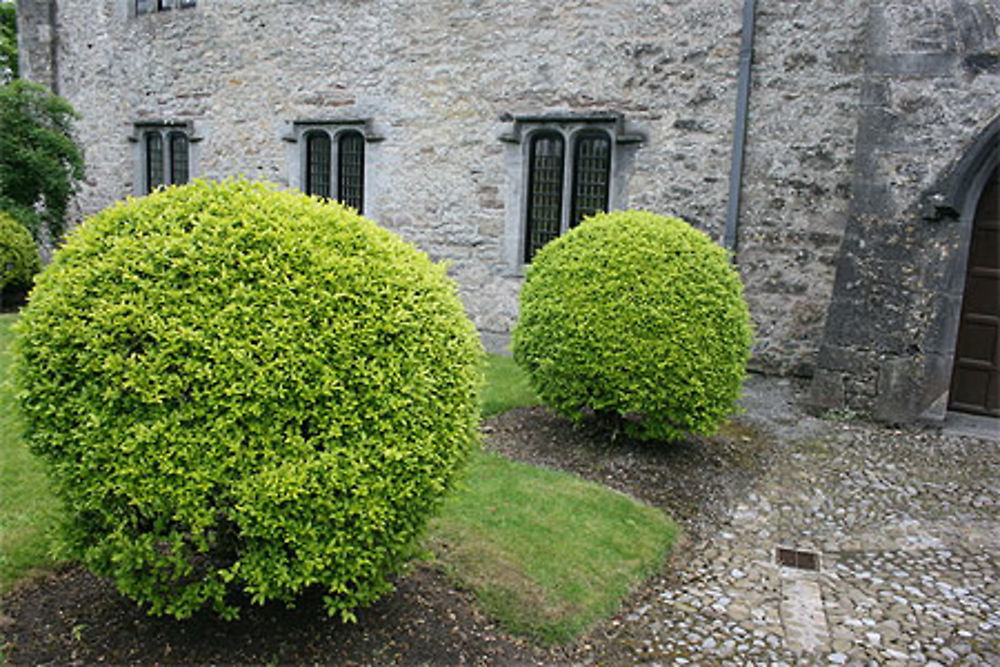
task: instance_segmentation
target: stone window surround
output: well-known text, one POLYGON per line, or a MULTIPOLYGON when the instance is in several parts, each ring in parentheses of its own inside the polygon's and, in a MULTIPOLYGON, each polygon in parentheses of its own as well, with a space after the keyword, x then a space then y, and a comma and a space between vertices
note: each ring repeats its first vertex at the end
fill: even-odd
POLYGON ((539 132, 555 132, 562 136, 565 148, 563 190, 564 218, 567 222, 572 199, 572 177, 576 138, 582 134, 598 130, 606 133, 612 139, 608 210, 621 210, 627 205, 627 182, 633 168, 635 150, 648 138, 646 132, 626 121, 621 113, 577 113, 555 112, 547 114, 519 115, 504 114, 500 120, 513 125, 498 138, 506 145, 505 162, 508 183, 504 232, 503 260, 512 276, 522 277, 525 266, 524 258, 531 138, 539 132))
POLYGON ((305 192, 307 166, 305 137, 309 133, 317 131, 325 132, 331 139, 331 192, 336 192, 339 142, 340 135, 347 131, 359 132, 363 137, 366 145, 364 159, 363 174, 364 191, 362 195, 365 212, 373 210, 373 193, 370 187, 373 164, 375 157, 369 149, 370 145, 383 141, 384 137, 375 128, 373 122, 370 118, 363 119, 306 119, 293 121, 289 129, 281 138, 291 147, 287 153, 289 187, 305 192))
POLYGON ((145 137, 152 132, 158 132, 163 139, 164 169, 164 178, 169 186, 169 138, 172 133, 180 132, 188 138, 188 180, 198 177, 199 145, 203 138, 196 131, 192 121, 154 121, 144 120, 133 122, 133 131, 127 138, 133 145, 133 172, 135 176, 132 187, 134 196, 143 196, 147 194, 148 188, 146 162, 146 144, 145 137))
POLYGON ((129 0, 129 12, 130 16, 137 16, 162 12, 170 11, 174 9, 188 9, 196 7, 197 0, 129 0))

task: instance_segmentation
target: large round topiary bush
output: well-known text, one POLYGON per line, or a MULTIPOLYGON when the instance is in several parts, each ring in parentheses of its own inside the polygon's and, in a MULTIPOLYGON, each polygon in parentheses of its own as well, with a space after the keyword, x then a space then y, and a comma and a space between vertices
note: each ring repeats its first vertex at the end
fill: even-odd
POLYGON ((341 206, 235 179, 219 184, 197 182, 115 205, 79 226, 42 274, 19 325, 17 372, 30 447, 46 460, 69 515, 69 546, 94 572, 113 577, 122 592, 149 605, 150 613, 184 617, 205 606, 232 617, 243 601, 292 600, 309 586, 326 587, 328 609, 351 619, 351 609, 374 600, 390 588, 389 578, 412 555, 413 545, 477 437, 481 348, 444 269, 397 237, 341 206))
POLYGON ((542 401, 575 421, 590 413, 613 418, 631 435, 645 439, 677 440, 687 433, 710 434, 735 406, 745 374, 751 340, 748 309, 742 297, 742 285, 724 250, 682 220, 640 211, 625 211, 598 215, 545 246, 534 258, 521 293, 520 316, 513 333, 514 358, 525 369, 542 401))
POLYGON ((30 233, 22 224, 6 213, 0 211, 0 291, 1 299, 15 292, 26 292, 31 286, 34 277, 41 267, 39 254, 30 233))

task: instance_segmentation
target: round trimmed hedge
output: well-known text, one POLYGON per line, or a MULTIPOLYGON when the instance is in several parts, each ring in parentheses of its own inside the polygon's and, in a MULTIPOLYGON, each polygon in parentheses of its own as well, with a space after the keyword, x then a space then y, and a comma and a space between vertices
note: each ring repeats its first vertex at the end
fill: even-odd
POLYGON ((10 288, 28 290, 36 273, 40 270, 41 266, 39 254, 30 233, 21 223, 5 212, 0 211, 0 291, 10 288))
POLYGON ((390 589, 389 578, 412 556, 415 543, 476 439, 482 349, 444 268, 394 235, 342 206, 240 180, 212 184, 198 181, 113 206, 76 228, 40 279, 18 326, 16 369, 31 450, 46 459, 69 516, 68 545, 94 572, 113 577, 122 592, 149 606, 150 613, 186 617, 206 605, 231 618, 245 601, 293 600, 309 586, 325 587, 327 609, 346 618, 390 589))
POLYGON ((543 247, 534 257, 521 292, 520 316, 513 333, 514 359, 525 369, 542 401, 574 421, 593 414, 610 417, 631 435, 643 439, 677 440, 689 433, 710 434, 735 407, 746 371, 752 333, 740 279, 728 261, 727 253, 707 236, 681 220, 638 210, 599 214, 543 247))

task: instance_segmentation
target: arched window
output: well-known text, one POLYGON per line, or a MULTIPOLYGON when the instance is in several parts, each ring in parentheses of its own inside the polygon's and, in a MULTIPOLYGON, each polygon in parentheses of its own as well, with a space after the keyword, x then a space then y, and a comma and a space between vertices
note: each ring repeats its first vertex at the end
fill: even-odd
POLYGON ((356 209, 359 213, 363 213, 364 169, 364 157, 365 141, 364 137, 359 131, 343 131, 338 137, 338 160, 337 164, 338 182, 337 199, 342 203, 356 209))
POLYGON ((183 132, 172 132, 169 136, 170 156, 169 154, 170 176, 170 183, 176 185, 186 184, 189 180, 189 145, 188 138, 183 132))
POLYGON ((187 184, 195 173, 194 144, 200 139, 194 133, 191 122, 169 121, 151 121, 136 124, 134 133, 129 137, 136 147, 134 194, 138 196, 148 194, 161 187, 187 184))
POLYGON ((384 138, 373 130, 372 120, 359 119, 311 120, 294 121, 290 132, 282 137, 296 147, 288 152, 290 169, 289 184, 308 194, 336 200, 362 213, 367 209, 377 208, 377 199, 373 205, 370 192, 366 192, 366 179, 367 161, 378 158, 378 152, 370 149, 384 138))
POLYGON ((569 226, 574 227, 580 223, 583 218, 608 209, 611 160, 611 140, 605 132, 584 132, 576 138, 574 151, 573 168, 572 205, 569 226))
POLYGON ((583 219, 598 212, 625 208, 627 204, 625 186, 633 167, 635 152, 647 138, 644 131, 632 125, 618 113, 606 113, 525 115, 513 118, 513 126, 498 138, 506 144, 505 159, 508 182, 513 184, 505 213, 503 254, 507 264, 513 271, 520 272, 543 245, 579 224, 583 219))
POLYGON ((564 160, 564 141, 561 135, 555 132, 540 132, 533 135, 530 144, 527 202, 525 257, 524 262, 530 262, 537 250, 561 234, 564 160))
POLYGON ((331 143, 329 135, 325 131, 317 130, 306 133, 306 157, 305 194, 314 195, 325 198, 329 198, 331 193, 331 143))
POLYGON ((152 131, 145 134, 146 167, 145 180, 145 190, 147 194, 159 187, 165 185, 164 175, 163 156, 163 139, 161 133, 157 131, 152 131))

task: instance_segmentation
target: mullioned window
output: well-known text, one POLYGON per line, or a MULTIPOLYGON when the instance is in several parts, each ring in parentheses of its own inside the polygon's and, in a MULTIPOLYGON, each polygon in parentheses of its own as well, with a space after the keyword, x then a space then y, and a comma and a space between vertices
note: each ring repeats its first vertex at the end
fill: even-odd
POLYGON ((137 15, 164 11, 168 11, 174 9, 184 9, 196 7, 196 0, 134 0, 134 10, 137 15))
POLYGON ((625 203, 625 187, 635 148, 645 140, 645 134, 629 129, 621 115, 609 114, 590 115, 556 114, 537 116, 508 117, 514 128, 500 137, 510 147, 507 154, 508 178, 512 185, 508 208, 505 243, 512 268, 530 263, 539 249, 595 213, 623 207, 625 203))
POLYGON ((145 195, 159 188, 174 185, 184 185, 194 176, 193 144, 201 139, 194 134, 191 122, 153 122, 136 123, 130 140, 136 145, 136 171, 134 191, 136 195, 145 195))
POLYGON ((290 184, 307 194, 338 201, 363 213, 366 206, 366 180, 367 144, 382 140, 372 130, 370 121, 360 120, 336 121, 306 121, 295 121, 291 132, 284 139, 296 146, 291 164, 290 184))

